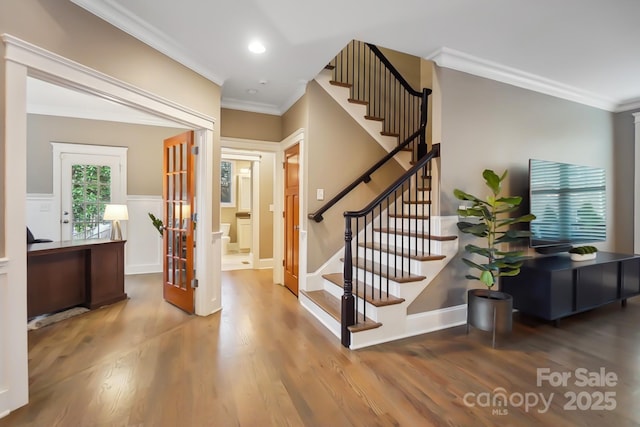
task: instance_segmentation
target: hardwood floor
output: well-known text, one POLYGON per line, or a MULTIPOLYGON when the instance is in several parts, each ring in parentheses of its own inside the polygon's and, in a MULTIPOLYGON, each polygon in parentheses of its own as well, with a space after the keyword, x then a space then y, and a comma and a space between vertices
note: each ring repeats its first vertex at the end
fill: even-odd
POLYGON ((125 287, 130 299, 29 333, 30 403, 0 420, 0 426, 387 426, 640 426, 640 306, 640 298, 632 299, 624 310, 614 304, 564 320, 558 329, 548 324, 515 321, 513 334, 500 340, 498 348, 492 349, 489 334, 473 330, 466 336, 464 326, 356 351, 348 350, 300 306, 294 296, 284 287, 271 285, 271 270, 242 270, 223 272, 223 311, 205 318, 190 316, 162 301, 161 275, 128 276, 125 287), (579 387, 577 368, 598 373, 601 368, 618 376, 615 387, 579 387), (567 385, 551 386, 547 380, 537 387, 536 368, 549 368, 549 373, 571 372, 567 385), (569 400, 565 393, 577 393, 579 407, 590 407, 591 403, 615 404, 614 410, 564 409, 569 400), (547 412, 541 401, 527 409, 521 403, 521 398, 534 403, 534 395, 551 401, 547 412), (507 398, 507 406, 490 405, 500 387, 507 398), (603 402, 604 391, 616 393, 603 402))

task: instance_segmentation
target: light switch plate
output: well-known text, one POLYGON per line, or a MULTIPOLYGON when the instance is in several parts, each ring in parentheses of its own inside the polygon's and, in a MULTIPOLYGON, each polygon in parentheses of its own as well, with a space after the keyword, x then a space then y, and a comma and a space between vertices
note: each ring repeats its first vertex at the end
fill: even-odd
POLYGON ((318 201, 323 201, 324 199, 324 189, 317 189, 317 192, 316 197, 318 201))

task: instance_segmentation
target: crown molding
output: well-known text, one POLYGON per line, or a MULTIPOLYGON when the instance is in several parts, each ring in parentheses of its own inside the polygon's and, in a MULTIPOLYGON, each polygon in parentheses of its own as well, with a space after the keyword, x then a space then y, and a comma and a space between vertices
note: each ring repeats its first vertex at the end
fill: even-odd
POLYGON ((280 116, 282 113, 276 105, 264 103, 248 101, 232 98, 223 98, 221 101, 221 107, 223 108, 243 111, 280 116))
POLYGON ((225 79, 218 75, 214 74, 203 65, 183 54, 184 48, 176 43, 165 35, 165 33, 152 26, 135 16, 127 13, 121 6, 110 0, 99 1, 89 0, 71 0, 71 2, 95 15, 153 48, 163 53, 181 64, 220 86, 224 83, 225 79))
POLYGON ((633 110, 640 109, 640 98, 634 98, 636 99, 631 99, 623 102, 618 105, 615 111, 616 112, 623 112, 633 110))
POLYGON ((306 92, 306 81, 300 85, 288 99, 280 106, 264 103, 247 101, 233 98, 223 98, 221 101, 221 107, 224 108, 250 112, 274 115, 280 116, 287 112, 306 92))
POLYGON ((568 100, 582 104, 613 112, 618 110, 620 103, 615 101, 581 89, 567 85, 494 62, 482 59, 450 48, 443 47, 425 57, 426 59, 434 61, 438 66, 464 72, 541 93, 568 100))

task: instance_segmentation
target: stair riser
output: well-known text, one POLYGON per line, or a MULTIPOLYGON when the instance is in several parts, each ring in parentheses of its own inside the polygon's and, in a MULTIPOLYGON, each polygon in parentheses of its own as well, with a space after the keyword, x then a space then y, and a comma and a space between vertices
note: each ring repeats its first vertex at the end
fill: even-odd
MULTIPOLYGON (((429 221, 425 219, 409 218, 397 218, 391 217, 388 220, 384 219, 382 221, 382 227, 387 228, 405 230, 412 230, 420 232, 424 230, 429 232, 429 221)), ((380 225, 378 221, 375 223, 377 229, 380 225)))
POLYGON ((404 193, 404 200, 403 200, 401 196, 398 199, 399 201, 419 200, 430 200, 429 196, 430 196, 429 192, 427 191, 416 191, 415 187, 413 186, 408 190, 404 193))
POLYGON ((402 209, 398 208, 398 212, 402 212, 406 215, 410 215, 429 216, 430 214, 430 206, 427 204, 403 204, 402 209))
MULTIPOLYGON (((364 307, 366 303, 366 316, 371 319, 377 321, 379 310, 379 308, 369 303, 364 301, 360 298, 357 298, 358 302, 358 312, 363 314, 364 307)), ((341 299, 344 293, 344 289, 340 287, 329 281, 325 280, 325 284, 324 289, 330 293, 337 298, 341 299)), ((354 292, 355 294, 355 287, 354 292)))
MULTIPOLYGON (((376 289, 380 288, 380 283, 382 279, 382 288, 383 292, 387 292, 387 279, 383 278, 381 279, 377 274, 373 274, 370 272, 366 272, 362 269, 358 268, 359 269, 354 270, 354 275, 353 279, 355 283, 356 277, 356 272, 359 281, 364 282, 376 289)), ((391 295, 398 296, 400 295, 400 289, 402 284, 389 280, 388 283, 388 291, 391 295)))
MULTIPOLYGON (((423 252, 423 247, 425 253, 429 253, 429 242, 425 239, 414 237, 383 233, 374 233, 374 243, 387 245, 388 241, 390 245, 407 250, 410 248, 413 250, 417 247, 420 252, 423 252)), ((435 254, 441 254, 442 252, 443 242, 434 240, 431 240, 430 253, 435 254)))
POLYGON ((403 257, 399 254, 395 255, 367 248, 360 247, 358 253, 359 257, 374 261, 377 263, 381 262, 392 267, 398 266, 398 268, 405 271, 409 271, 413 274, 422 274, 422 262, 420 261, 409 259, 406 255, 405 251, 405 257, 403 257))

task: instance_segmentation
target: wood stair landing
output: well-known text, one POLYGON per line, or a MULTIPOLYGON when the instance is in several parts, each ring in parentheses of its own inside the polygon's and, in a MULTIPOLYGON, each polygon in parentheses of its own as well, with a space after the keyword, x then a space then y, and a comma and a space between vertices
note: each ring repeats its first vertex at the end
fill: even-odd
MULTIPOLYGON (((341 321, 341 301, 326 290, 308 291, 301 290, 301 292, 332 317, 339 322, 341 321)), ((382 323, 374 321, 368 318, 364 318, 361 313, 356 313, 357 319, 357 323, 347 328, 352 332, 358 332, 377 328, 383 325, 382 323)))
MULTIPOLYGON (((390 305, 399 304, 406 300, 389 294, 380 296, 374 298, 375 293, 379 295, 379 290, 373 288, 372 286, 366 285, 362 281, 357 281, 357 285, 353 282, 353 288, 354 294, 357 294, 360 298, 364 299, 375 307, 381 307, 390 305)), ((344 288, 344 277, 342 273, 324 274, 322 277, 341 288, 344 288)))

